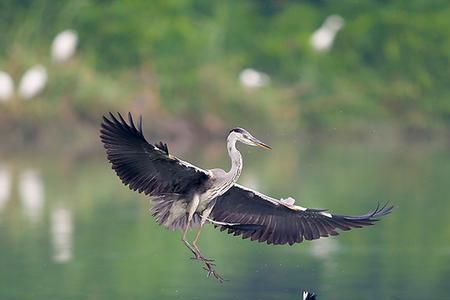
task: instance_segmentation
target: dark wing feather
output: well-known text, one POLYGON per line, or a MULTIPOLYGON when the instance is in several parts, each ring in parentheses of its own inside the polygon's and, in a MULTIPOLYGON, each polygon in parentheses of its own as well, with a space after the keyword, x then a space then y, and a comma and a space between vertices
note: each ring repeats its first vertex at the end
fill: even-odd
POLYGON ((100 136, 102 142, 106 150, 108 160, 111 162, 113 168, 124 184, 134 191, 143 192, 147 195, 156 196, 160 196, 170 194, 188 195, 194 191, 202 188, 205 184, 209 177, 205 172, 178 159, 169 155, 167 144, 161 142, 154 145, 147 142, 143 134, 142 127, 142 118, 139 119, 138 127, 136 127, 130 113, 128 115, 128 124, 119 113, 117 117, 110 113, 110 118, 104 117, 101 125, 100 136))
POLYGON ((361 216, 349 216, 329 214, 320 209, 307 209, 287 204, 238 185, 234 185, 224 194, 217 199, 211 215, 214 221, 221 226, 221 230, 226 229, 231 233, 262 242, 270 244, 289 244, 300 243, 304 240, 312 240, 333 235, 338 235, 337 229, 346 231, 355 228, 359 228, 374 224, 378 218, 391 212, 393 206, 378 207, 373 211, 361 216))

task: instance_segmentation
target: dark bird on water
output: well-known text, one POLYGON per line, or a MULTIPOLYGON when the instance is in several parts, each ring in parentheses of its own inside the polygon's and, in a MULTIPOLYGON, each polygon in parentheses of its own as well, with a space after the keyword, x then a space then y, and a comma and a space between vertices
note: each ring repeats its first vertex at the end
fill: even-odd
POLYGON ((302 300, 316 300, 316 295, 313 293, 306 291, 304 291, 303 294, 302 300))
POLYGON ((107 157, 116 173, 123 183, 133 190, 151 197, 152 205, 151 212, 159 224, 171 229, 182 229, 182 241, 193 254, 195 259, 200 260, 208 272, 208 276, 212 275, 222 283, 223 279, 215 269, 214 261, 204 257, 199 248, 198 242, 201 231, 205 223, 210 223, 221 230, 242 238, 276 245, 300 243, 306 240, 314 240, 323 237, 338 235, 338 230, 345 231, 374 224, 380 217, 390 213, 393 207, 385 205, 363 215, 353 216, 332 214, 323 209, 314 209, 302 207, 294 204, 294 199, 290 198, 278 200, 243 186, 236 183, 242 171, 243 163, 241 154, 236 147, 237 142, 269 149, 270 147, 254 137, 245 129, 235 128, 230 131, 227 140, 227 148, 231 161, 231 169, 227 172, 221 169, 203 170, 170 154, 167 144, 161 142, 152 144, 144 136, 142 128, 142 118, 135 124, 130 113, 128 115, 128 122, 118 113, 116 117, 111 112, 109 117, 103 117, 100 138, 106 150, 107 157), (189 228, 199 228, 192 242, 187 241, 186 236, 189 228))

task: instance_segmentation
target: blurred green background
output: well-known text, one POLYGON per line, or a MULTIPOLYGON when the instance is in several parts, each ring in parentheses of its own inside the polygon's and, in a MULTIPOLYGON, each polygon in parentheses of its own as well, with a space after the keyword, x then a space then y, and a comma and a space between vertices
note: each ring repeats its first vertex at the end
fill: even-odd
POLYGON ((211 1, 202 0, 59 1, 1 0, 0 5, 0 70, 11 75, 16 91, 24 71, 37 64, 45 66, 48 76, 45 88, 38 96, 26 101, 17 93, 0 102, 0 299, 300 299, 302 289, 317 291, 320 299, 447 299, 449 292, 446 281, 450 274, 450 189, 448 183, 450 176, 450 3, 442 0, 293 1, 283 0, 211 1), (228 129, 241 125, 275 148, 269 153, 241 146, 245 164, 240 182, 277 198, 293 196, 301 206, 330 208, 333 213, 359 214, 374 208, 377 202, 391 201, 397 209, 374 227, 328 239, 287 247, 266 246, 226 235, 210 228, 200 241, 207 255, 217 259, 218 270, 230 281, 220 285, 208 278, 179 241, 180 235, 158 227, 148 212, 148 199, 124 188, 108 165, 97 134, 102 115, 111 110, 143 115, 145 133, 153 141, 166 140, 172 152, 204 168, 229 168, 224 143, 228 129), (75 56, 60 65, 51 60, 50 46, 57 33, 67 29, 76 30, 79 38, 75 56), (316 51, 310 41, 329 15, 340 15, 344 22, 328 51, 316 51), (244 86, 240 76, 248 67, 266 74, 266 83, 258 87, 244 86))

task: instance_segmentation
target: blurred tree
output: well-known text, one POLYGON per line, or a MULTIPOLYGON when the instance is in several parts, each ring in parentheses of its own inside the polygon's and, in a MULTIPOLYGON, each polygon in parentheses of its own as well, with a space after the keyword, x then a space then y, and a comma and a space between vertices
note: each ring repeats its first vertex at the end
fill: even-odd
POLYGON ((442 0, 350 1, 328 1, 250 0, 246 1, 156 0, 152 1, 136 0, 125 1, 113 0, 67 0, 55 2, 50 0, 20 1, 5 0, 0 3, 0 25, 3 29, 0 38, 0 59, 1 65, 15 65, 10 61, 31 60, 30 56, 43 57, 47 54, 49 42, 57 32, 67 27, 74 28, 80 32, 80 48, 84 61, 100 73, 121 73, 144 68, 155 76, 163 107, 171 112, 200 113, 214 109, 223 117, 230 117, 231 112, 257 111, 267 115, 269 120, 277 120, 280 102, 289 105, 294 116, 310 127, 328 127, 371 119, 377 121, 393 120, 407 127, 428 128, 450 124, 449 80, 450 44, 450 3, 442 0), (340 14, 346 22, 329 53, 316 53, 311 49, 309 41, 311 34, 329 14, 340 14), (272 78, 270 87, 264 89, 264 93, 247 93, 238 86, 237 75, 245 67, 252 67, 268 73, 272 78))

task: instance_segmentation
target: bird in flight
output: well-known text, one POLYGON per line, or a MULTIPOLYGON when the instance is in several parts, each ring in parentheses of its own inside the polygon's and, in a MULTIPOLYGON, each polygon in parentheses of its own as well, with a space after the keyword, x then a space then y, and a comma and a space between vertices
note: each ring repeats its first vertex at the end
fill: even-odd
POLYGON ((312 209, 295 205, 295 200, 291 198, 283 199, 276 199, 240 185, 236 183, 242 171, 243 163, 241 154, 236 147, 237 141, 247 145, 271 149, 270 147, 254 137, 245 129, 235 128, 230 131, 227 140, 227 148, 231 161, 231 168, 228 172, 221 169, 203 170, 170 154, 167 144, 161 142, 152 144, 144 136, 142 128, 142 116, 135 125, 131 113, 128 113, 128 122, 118 112, 117 116, 110 113, 108 117, 103 117, 100 133, 101 140, 106 150, 107 157, 120 180, 132 190, 150 196, 152 203, 151 211, 157 222, 166 228, 182 230, 182 241, 193 254, 194 258, 202 262, 209 276, 213 276, 222 283, 223 278, 216 270, 213 260, 205 258, 201 252, 198 243, 202 228, 208 222, 221 230, 242 238, 276 245, 301 243, 305 240, 314 240, 323 237, 338 235, 338 230, 345 231, 374 224, 380 217, 390 213, 393 207, 386 204, 364 215, 352 216, 332 214, 324 209, 312 209), (187 233, 190 228, 198 228, 197 232, 192 242, 187 241, 187 233))

